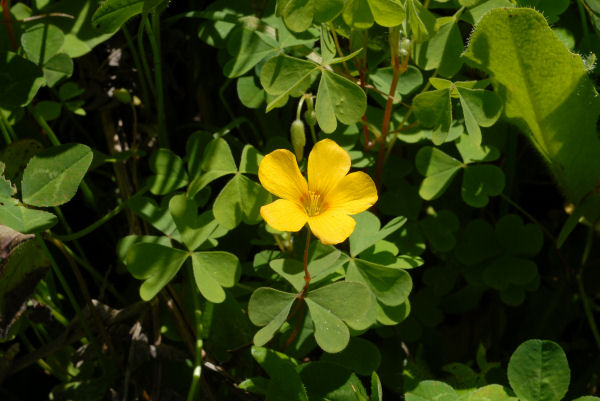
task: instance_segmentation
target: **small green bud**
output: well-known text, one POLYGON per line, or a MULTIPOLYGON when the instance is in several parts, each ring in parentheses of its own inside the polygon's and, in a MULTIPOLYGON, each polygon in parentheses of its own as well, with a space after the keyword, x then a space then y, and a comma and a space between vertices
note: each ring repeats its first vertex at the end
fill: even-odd
POLYGON ((402 56, 406 56, 410 53, 411 41, 410 39, 406 38, 405 38, 400 41, 399 52, 399 54, 402 56))
POLYGON ((290 131, 291 135, 291 140, 296 157, 297 161, 299 162, 303 159, 303 155, 304 147, 306 143, 306 138, 304 124, 301 120, 295 120, 291 125, 290 131))
POLYGON ((131 104, 132 100, 131 94, 125 89, 121 88, 119 89, 115 89, 113 93, 113 96, 119 101, 126 104, 131 104))
POLYGON ((311 109, 312 110, 306 110, 304 114, 304 117, 306 121, 309 126, 315 126, 317 121, 316 120, 316 115, 315 111, 311 109))

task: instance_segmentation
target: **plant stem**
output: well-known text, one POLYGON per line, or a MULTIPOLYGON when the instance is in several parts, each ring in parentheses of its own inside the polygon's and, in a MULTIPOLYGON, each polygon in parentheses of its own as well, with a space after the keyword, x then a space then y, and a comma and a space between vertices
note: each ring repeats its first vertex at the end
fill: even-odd
POLYGON ((311 236, 311 231, 309 227, 307 227, 307 231, 305 247, 304 252, 303 262, 305 275, 305 284, 302 290, 302 299, 304 296, 308 291, 308 289, 311 278, 310 274, 308 270, 308 253, 310 244, 311 236))
POLYGON ((96 351, 97 355, 101 356, 103 355, 102 351, 87 322, 80 307, 77 302, 73 293, 70 287, 44 241, 40 235, 36 235, 36 239, 47 257, 56 276, 61 284, 69 301, 74 309, 76 314, 79 319, 88 339, 96 351))
POLYGON ((2 8, 4 18, 12 47, 13 51, 17 53, 18 46, 15 35, 13 30, 11 18, 10 13, 10 0, 1 0, 0 5, 2 8))
POLYGON ((599 351, 600 349, 600 335, 594 316, 590 300, 586 294, 582 276, 592 245, 594 237, 594 228, 589 226, 585 245, 582 257, 581 266, 576 276, 577 285, 581 298, 585 314, 591 331, 599 351))
MULTIPOLYGON (((344 54, 341 48, 335 28, 333 24, 330 20, 329 25, 330 29, 332 33, 333 38, 336 48, 336 50, 340 57, 344 57, 344 54)), ((345 60, 342 62, 346 73, 350 76, 351 74, 350 70, 345 60)))
POLYGON ((148 88, 148 86, 144 77, 144 70, 138 53, 133 42, 133 39, 127 29, 126 25, 122 25, 121 29, 123 33, 128 46, 131 52, 132 58, 138 74, 138 79, 140 84, 142 95, 144 105, 149 105, 150 98, 148 88))
POLYGON ((141 18, 140 23, 138 27, 137 38, 141 64, 143 68, 143 72, 146 78, 146 82, 148 83, 148 86, 153 95, 155 94, 155 90, 153 81, 151 75, 150 67, 149 66, 144 44, 144 32, 145 22, 147 18, 147 14, 144 13, 141 18))
POLYGON ((9 145, 12 143, 12 139, 10 135, 6 126, 6 119, 2 111, 0 111, 0 128, 2 132, 4 138, 7 145, 9 145))
POLYGON ((165 104, 164 99, 161 53, 160 42, 160 15, 155 11, 152 15, 152 25, 146 16, 143 17, 152 51, 155 77, 155 89, 158 125, 158 136, 159 146, 164 147, 169 147, 169 141, 166 129, 165 104))
MULTIPOLYGON (((195 331, 196 335, 195 350, 195 365, 193 370, 192 379, 188 393, 187 401, 193 401, 200 381, 202 370, 202 359, 203 339, 204 335, 203 328, 203 318, 201 310, 201 306, 199 300, 199 294, 195 285, 191 285, 194 289, 193 299, 194 305, 195 331)), ((193 277, 193 270, 190 264, 189 267, 189 278, 193 277)), ((206 303, 207 309, 211 305, 214 305, 209 302, 206 303)))
POLYGON ((77 232, 71 234, 63 235, 54 235, 54 237, 63 242, 73 241, 82 237, 92 232, 110 220, 121 212, 128 204, 131 200, 139 196, 140 196, 148 190, 148 187, 146 186, 126 201, 122 202, 118 205, 115 208, 87 227, 77 232))

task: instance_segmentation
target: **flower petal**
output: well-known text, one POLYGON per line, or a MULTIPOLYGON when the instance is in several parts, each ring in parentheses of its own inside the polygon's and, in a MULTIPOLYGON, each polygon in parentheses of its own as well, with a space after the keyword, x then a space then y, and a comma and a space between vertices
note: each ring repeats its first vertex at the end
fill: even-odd
POLYGON ((329 139, 324 139, 315 144, 308 158, 308 177, 309 189, 325 197, 327 192, 334 188, 339 182, 349 171, 351 164, 351 160, 349 154, 335 142, 329 139))
POLYGON ((300 172, 294 154, 287 150, 283 149, 278 149, 264 156, 259 166, 259 179, 263 187, 271 193, 281 198, 291 200, 301 205, 301 200, 306 196, 308 189, 306 181, 300 172))
POLYGON ((354 230, 356 223, 354 219, 341 211, 329 210, 317 216, 308 217, 308 222, 311 230, 316 237, 320 239, 322 243, 327 245, 340 243, 347 239, 354 230))
POLYGON ((261 207, 260 213, 264 220, 272 227, 280 231, 299 231, 304 226, 307 221, 308 217, 305 210, 296 203, 286 199, 280 199, 261 207))
POLYGON ((346 214, 356 214, 366 210, 372 206, 378 200, 377 190, 373 181, 368 174, 361 172, 354 172, 344 177, 326 196, 324 200, 324 204, 327 210, 333 210, 340 211, 346 214))

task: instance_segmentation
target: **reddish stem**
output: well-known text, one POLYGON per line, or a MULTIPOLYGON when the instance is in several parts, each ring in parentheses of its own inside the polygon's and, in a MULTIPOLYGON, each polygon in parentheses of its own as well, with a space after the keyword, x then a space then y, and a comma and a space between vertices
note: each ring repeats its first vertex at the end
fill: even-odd
POLYGON ((6 23, 12 47, 15 53, 18 49, 18 45, 14 33, 10 13, 10 9, 9 0, 0 0, 0 5, 2 8, 4 19, 6 23))

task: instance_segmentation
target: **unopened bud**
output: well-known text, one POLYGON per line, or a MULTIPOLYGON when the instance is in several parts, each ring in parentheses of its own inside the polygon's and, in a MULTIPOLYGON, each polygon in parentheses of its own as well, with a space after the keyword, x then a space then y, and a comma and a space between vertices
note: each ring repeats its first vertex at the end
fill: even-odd
POLYGON ((305 119, 308 125, 311 126, 315 126, 317 121, 316 120, 316 113, 315 111, 311 109, 312 110, 306 110, 304 114, 305 119))
POLYGON ((296 156, 297 161, 299 162, 303 159, 303 155, 304 147, 306 143, 306 138, 304 124, 300 119, 293 121, 290 129, 292 145, 296 156))
POLYGON ((113 96, 119 101, 126 104, 130 104, 132 102, 132 98, 130 93, 125 89, 119 88, 121 89, 115 89, 113 93, 113 96))

